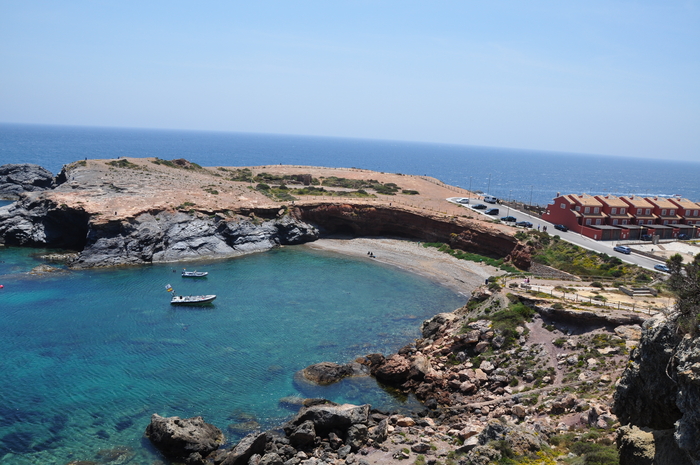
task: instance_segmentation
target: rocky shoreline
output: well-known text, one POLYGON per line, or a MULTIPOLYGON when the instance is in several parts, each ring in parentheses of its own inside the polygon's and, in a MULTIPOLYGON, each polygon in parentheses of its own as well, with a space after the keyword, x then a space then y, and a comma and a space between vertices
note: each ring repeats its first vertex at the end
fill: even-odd
MULTIPOLYGON (((464 284, 473 294, 465 307, 433 317, 421 325, 422 337, 392 355, 370 354, 346 365, 319 363, 300 373, 309 381, 327 385, 348 376, 372 376, 389 388, 422 400, 424 407, 408 415, 373 410, 370 405, 341 406, 319 399, 306 399, 297 415, 278 431, 253 432, 231 449, 222 449, 223 433, 200 418, 184 419, 154 416, 145 433, 156 447, 174 463, 207 464, 298 465, 396 463, 409 460, 417 464, 559 463, 700 464, 700 382, 700 349, 695 338, 680 334, 662 315, 642 323, 640 316, 623 312, 603 315, 594 311, 557 307, 535 292, 499 288, 498 279, 489 272, 488 284, 477 288, 474 280, 464 284)), ((245 182, 220 177, 231 170, 201 168, 183 161, 125 159, 113 161, 93 160, 70 164, 54 179, 38 166, 10 165, 0 166, 0 196, 19 200, 0 209, 0 240, 9 245, 61 247, 77 251, 68 264, 75 268, 126 265, 229 256, 265 250, 281 245, 309 243, 333 233, 367 236, 391 235, 450 244, 453 248, 505 259, 525 270, 529 267, 531 250, 507 230, 464 215, 435 213, 445 192, 411 178, 411 189, 433 192, 408 205, 390 197, 369 202, 349 199, 308 199, 290 202, 273 201, 245 182)), ((308 181, 314 174, 292 174, 308 181)), ((368 176, 348 171, 347 176, 368 176)))
POLYGON ((593 323, 585 317, 578 321, 570 316, 565 326, 550 320, 545 301, 528 301, 535 313, 517 323, 514 332, 498 323, 498 303, 514 296, 483 287, 464 308, 435 316, 422 324, 422 338, 391 355, 370 354, 344 366, 325 362, 308 367, 300 373, 310 382, 329 384, 350 376, 366 376, 368 372, 384 385, 418 397, 425 407, 407 415, 375 410, 369 405, 339 405, 320 399, 306 399, 295 417, 277 430, 251 433, 233 447, 224 450, 221 431, 199 418, 187 419, 154 417, 145 434, 170 460, 190 464, 316 465, 325 464, 398 464, 404 462, 434 464, 550 463, 697 464, 698 386, 698 349, 696 339, 676 335, 672 324, 661 315, 646 321, 643 328, 619 317, 593 323), (168 439, 163 441, 163 424, 180 424, 186 431, 194 423, 201 424, 194 437, 206 432, 207 451, 190 443, 193 434, 184 435, 170 425, 168 439), (185 443, 171 449, 172 437, 185 438, 185 443), (674 367, 670 376, 661 376, 668 366, 674 367), (614 381, 622 376, 618 387, 614 381))

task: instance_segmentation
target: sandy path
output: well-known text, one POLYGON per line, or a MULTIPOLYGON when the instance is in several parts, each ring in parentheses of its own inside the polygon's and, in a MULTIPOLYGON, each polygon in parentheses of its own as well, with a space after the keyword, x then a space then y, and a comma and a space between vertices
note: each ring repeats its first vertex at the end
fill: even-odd
POLYGON ((469 295, 476 287, 484 283, 485 279, 490 276, 499 275, 503 272, 493 267, 478 263, 464 260, 459 260, 434 248, 426 248, 418 241, 384 238, 330 238, 320 239, 304 246, 314 249, 328 251, 375 261, 397 267, 402 269, 425 277, 465 295, 469 295), (370 250, 376 258, 369 258, 367 254, 370 250))

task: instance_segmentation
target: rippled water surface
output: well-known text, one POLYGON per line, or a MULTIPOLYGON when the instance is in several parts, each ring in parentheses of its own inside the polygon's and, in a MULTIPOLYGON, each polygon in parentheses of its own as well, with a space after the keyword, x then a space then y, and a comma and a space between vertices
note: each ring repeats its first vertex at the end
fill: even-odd
POLYGON ((323 396, 340 402, 369 403, 379 406, 397 406, 400 402, 378 388, 370 379, 353 380, 328 388, 311 388, 294 382, 294 374, 304 366, 324 360, 346 362, 367 353, 394 351, 417 336, 421 320, 436 313, 456 308, 464 303, 464 298, 421 278, 363 260, 354 260, 301 248, 285 248, 225 261, 189 264, 187 269, 205 269, 211 273, 204 279, 184 279, 171 266, 159 265, 108 270, 66 271, 37 276, 26 273, 39 263, 34 249, 0 249, 0 319, 3 374, 0 378, 0 463, 66 463, 72 460, 106 461, 115 453, 133 454, 132 464, 151 464, 157 457, 142 436, 152 414, 188 416, 200 415, 223 430, 232 442, 243 434, 239 424, 254 421, 265 427, 275 426, 293 413, 278 404, 284 396, 323 396), (214 305, 207 308, 171 307, 165 285, 170 283, 179 294, 217 293, 214 305))

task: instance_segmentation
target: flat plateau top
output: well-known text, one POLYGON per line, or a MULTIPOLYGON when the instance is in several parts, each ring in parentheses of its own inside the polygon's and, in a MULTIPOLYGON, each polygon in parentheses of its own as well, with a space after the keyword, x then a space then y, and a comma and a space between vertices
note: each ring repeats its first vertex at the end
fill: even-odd
MULTIPOLYGON (((101 221, 110 221, 133 217, 145 212, 193 209, 203 213, 280 208, 293 202, 273 200, 254 188, 258 183, 232 180, 237 170, 249 169, 254 177, 262 172, 277 175, 310 175, 317 180, 330 177, 378 181, 383 184, 393 183, 403 190, 418 191, 414 196, 399 192, 394 195, 384 195, 365 188, 372 198, 358 198, 354 197, 295 195, 294 205, 334 203, 363 204, 409 210, 428 216, 455 217, 479 220, 484 218, 464 207, 445 201, 450 197, 468 197, 474 195, 463 189, 449 186, 431 177, 380 172, 351 168, 334 168, 305 166, 273 165, 250 167, 200 167, 183 160, 182 166, 152 158, 122 158, 115 160, 84 160, 67 165, 68 181, 56 189, 43 193, 60 205, 78 206, 92 214, 98 213, 101 221)), ((303 188, 303 184, 284 181, 290 189, 303 188)), ((348 189, 323 186, 328 191, 347 191, 348 189)), ((491 225, 497 229, 503 228, 497 225, 491 225)))

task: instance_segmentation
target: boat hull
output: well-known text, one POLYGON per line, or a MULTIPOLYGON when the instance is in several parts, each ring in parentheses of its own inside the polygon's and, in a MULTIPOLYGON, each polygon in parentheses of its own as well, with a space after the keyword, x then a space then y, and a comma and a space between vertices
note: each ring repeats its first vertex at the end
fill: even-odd
POLYGON ((206 277, 208 274, 208 272, 198 272, 194 271, 196 272, 182 272, 182 277, 197 278, 206 277))
POLYGON ((192 305, 204 305, 209 304, 214 301, 217 295, 206 295, 194 296, 174 296, 171 300, 171 305, 191 306, 192 305))

